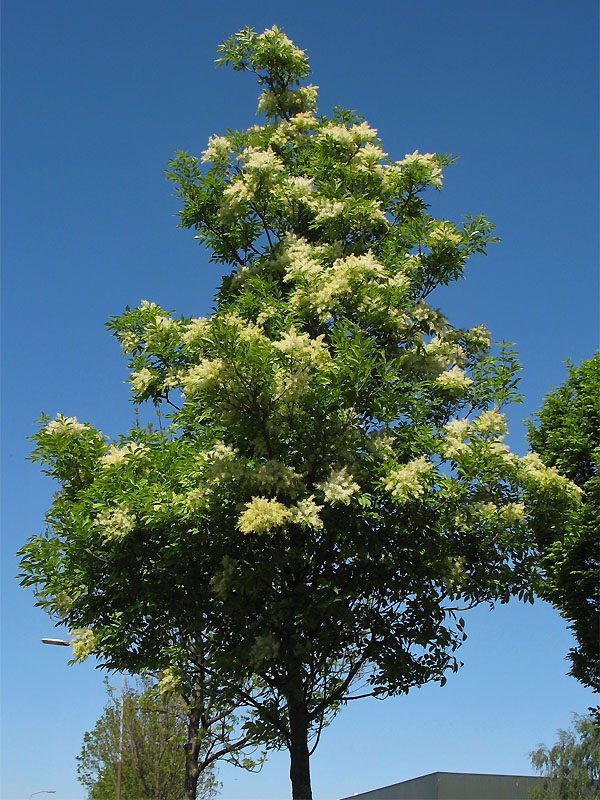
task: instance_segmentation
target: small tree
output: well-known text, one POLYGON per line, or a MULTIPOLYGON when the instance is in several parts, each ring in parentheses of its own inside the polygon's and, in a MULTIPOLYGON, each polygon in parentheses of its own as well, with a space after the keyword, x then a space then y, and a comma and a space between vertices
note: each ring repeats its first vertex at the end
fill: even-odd
POLYGON ((530 753, 532 764, 536 770, 544 776, 544 781, 530 791, 529 797, 533 800, 568 800, 600 798, 600 726, 597 719, 591 716, 581 717, 574 715, 574 731, 559 730, 559 742, 549 749, 541 744, 537 750, 530 753))
POLYGON ((111 445, 99 431, 69 416, 43 421, 33 454, 62 485, 50 511, 48 535, 34 538, 21 550, 24 583, 35 586, 38 603, 85 632, 85 648, 116 669, 189 664, 189 642, 195 643, 200 690, 208 679, 219 697, 236 698, 255 710, 244 729, 270 746, 289 748, 293 799, 311 800, 309 758, 323 727, 344 703, 361 696, 401 694, 460 668, 455 652, 465 638, 461 608, 532 595, 533 554, 528 527, 533 510, 559 499, 565 508, 578 501, 575 487, 533 454, 518 459, 502 441, 507 426, 500 407, 516 397, 516 357, 507 346, 493 355, 486 327, 458 328, 428 302, 434 290, 462 277, 467 259, 493 241, 492 226, 483 216, 469 217, 459 226, 428 214, 427 193, 440 188, 450 156, 414 153, 394 162, 383 152, 376 131, 355 113, 337 107, 330 118, 316 112, 316 86, 300 84, 309 72, 307 56, 276 27, 259 35, 246 28, 221 45, 219 62, 257 75, 266 124, 212 138, 200 159, 179 152, 168 171, 183 201, 181 220, 227 269, 211 318, 181 319, 147 301, 111 320, 110 327, 129 357, 134 400, 172 406, 172 426, 165 432, 137 428, 111 445))
MULTIPOLYGON (((182 701, 172 696, 157 694, 156 688, 149 680, 140 680, 139 687, 126 686, 123 696, 122 763, 121 797, 126 800, 180 800, 186 761, 184 749, 187 739, 187 710, 182 701)), ((119 757, 121 699, 106 679, 106 683, 109 699, 100 718, 92 730, 85 733, 81 752, 77 757, 78 780, 88 789, 88 800, 103 800, 116 796, 117 768, 119 757)), ((213 797, 218 787, 213 767, 203 771, 197 789, 196 798, 203 800, 213 797)))
POLYGON ((561 387, 547 395, 541 409, 529 426, 529 442, 547 466, 555 467, 582 489, 583 506, 572 507, 569 514, 555 514, 555 508, 549 505, 538 512, 535 530, 537 543, 542 557, 543 579, 538 590, 542 597, 554 604, 568 621, 578 643, 569 653, 571 664, 570 674, 595 691, 600 691, 600 541, 598 535, 600 528, 600 352, 577 366, 569 365, 567 379, 561 387))

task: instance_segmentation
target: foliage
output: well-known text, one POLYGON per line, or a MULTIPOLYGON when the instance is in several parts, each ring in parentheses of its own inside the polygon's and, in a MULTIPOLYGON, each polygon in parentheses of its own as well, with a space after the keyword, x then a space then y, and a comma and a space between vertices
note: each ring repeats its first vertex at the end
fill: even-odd
POLYGON ((33 455, 62 486, 48 514, 48 534, 34 538, 21 550, 23 582, 36 587, 37 602, 88 637, 84 648, 115 668, 174 667, 186 675, 190 639, 203 652, 202 675, 255 710, 244 728, 270 746, 290 748, 293 797, 311 798, 308 743, 349 698, 402 693, 460 668, 455 652, 466 636, 458 609, 518 597, 532 600, 530 515, 559 500, 567 508, 578 502, 576 488, 532 453, 520 459, 502 442, 507 426, 500 407, 516 398, 517 360, 507 344, 493 351, 486 327, 458 328, 428 302, 434 290, 462 277, 469 256, 484 253, 494 227, 482 216, 466 217, 461 226, 429 215, 429 195, 440 188, 451 156, 414 152, 395 162, 383 152, 375 129, 353 112, 337 107, 330 118, 316 112, 316 87, 299 85, 309 72, 307 57, 276 27, 258 35, 246 28, 221 45, 219 62, 257 74, 267 124, 212 137, 201 159, 179 152, 168 171, 182 200, 181 220, 230 272, 223 278, 211 317, 181 318, 147 301, 111 320, 109 327, 128 356, 133 400, 172 407, 169 431, 136 428, 112 444, 95 428, 67 417, 42 421, 33 455))
POLYGON ((544 776, 545 780, 531 790, 529 797, 533 800, 561 800, 565 798, 572 800, 579 798, 600 798, 600 725, 598 719, 591 716, 581 717, 575 716, 574 731, 559 730, 559 742, 549 749, 543 745, 529 754, 535 769, 544 776))
POLYGON ((561 387, 547 395, 535 422, 529 424, 529 442, 547 466, 556 468, 580 487, 583 493, 583 506, 557 518, 552 507, 547 507, 544 514, 539 514, 535 532, 542 555, 543 577, 540 594, 555 605, 569 622, 577 641, 577 646, 570 650, 571 669, 570 674, 596 691, 600 691, 600 545, 598 534, 600 527, 600 352, 593 357, 577 366, 568 365, 568 379, 561 387))
MULTIPOLYGON (((137 687, 126 686, 123 696, 123 727, 121 797, 125 800, 180 800, 185 768, 185 747, 187 732, 187 709, 180 699, 157 694, 152 682, 146 679, 137 687)), ((117 768, 119 757, 120 717, 120 695, 106 682, 109 699, 100 718, 92 730, 85 733, 81 753, 77 756, 79 781, 88 789, 88 800, 101 800, 116 796, 117 768)), ((198 787, 197 798, 212 798, 218 787, 213 768, 203 771, 198 787)))

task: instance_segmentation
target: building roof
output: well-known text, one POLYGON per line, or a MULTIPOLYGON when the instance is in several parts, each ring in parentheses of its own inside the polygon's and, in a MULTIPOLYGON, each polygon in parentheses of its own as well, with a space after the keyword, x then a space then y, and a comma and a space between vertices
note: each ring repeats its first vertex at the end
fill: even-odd
POLYGON ((530 789, 543 778, 532 776, 440 772, 435 772, 430 774, 354 795, 342 800, 527 800, 530 789))

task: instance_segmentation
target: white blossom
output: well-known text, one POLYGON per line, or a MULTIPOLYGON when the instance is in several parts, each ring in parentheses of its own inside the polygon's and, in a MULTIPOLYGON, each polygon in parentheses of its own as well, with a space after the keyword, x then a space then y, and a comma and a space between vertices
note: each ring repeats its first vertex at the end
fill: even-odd
POLYGON ((400 503, 405 503, 412 499, 416 499, 423 495, 425 491, 423 480, 433 471, 433 464, 427 461, 426 456, 421 456, 402 466, 391 471, 388 476, 384 484, 385 490, 390 493, 393 499, 400 503))
POLYGON ((522 478, 528 485, 532 485, 539 489, 546 490, 553 492, 564 492, 573 497, 579 497, 583 494, 581 488, 564 476, 559 473, 555 467, 549 467, 545 465, 537 453, 531 452, 519 459, 518 466, 522 478))
POLYGON ((71 633, 72 638, 71 643, 74 660, 82 662, 92 653, 96 644, 96 639, 93 631, 88 628, 75 629, 71 633))
POLYGON ((312 200, 310 204, 315 214, 315 222, 326 222, 336 218, 344 213, 345 207, 343 202, 336 200, 332 200, 322 197, 318 197, 320 198, 312 200))
POLYGON ((167 667, 160 673, 160 677, 158 683, 158 690, 161 695, 168 695, 178 691, 181 686, 181 677, 176 667, 167 667))
POLYGON ((108 452, 101 457, 102 466, 107 467, 121 464, 133 457, 143 456, 148 450, 147 445, 133 441, 126 443, 122 448, 118 448, 115 444, 111 445, 108 452))
POLYGON ((287 491, 291 490, 295 494, 296 488, 301 484, 301 476, 291 467, 275 459, 270 459, 256 466, 252 473, 252 479, 256 481, 259 485, 263 486, 273 491, 287 491))
POLYGON ((187 326, 183 336, 183 341, 187 344, 198 344, 207 333, 207 330, 211 327, 208 321, 205 317, 193 318, 187 326))
POLYGON ((205 390, 219 383, 222 378, 223 372, 223 360, 218 359, 204 359, 198 364, 191 368, 182 378, 182 386, 183 392, 187 399, 193 399, 205 390))
POLYGON ((452 458, 467 450, 469 446, 465 441, 469 434, 470 428, 470 424, 467 418, 458 419, 453 417, 444 427, 445 434, 442 446, 443 454, 447 457, 452 458))
POLYGON ((461 392, 473 384, 473 379, 467 376, 462 369, 457 366, 453 366, 450 370, 445 371, 437 377, 436 382, 439 385, 444 389, 453 392, 461 392))
POLYGON ((318 505, 314 502, 314 495, 311 496, 299 502, 292 511, 292 517, 293 521, 305 528, 311 528, 317 530, 323 528, 323 523, 318 514, 324 506, 318 505))
POLYGON ((353 495, 360 491, 360 487, 349 473, 347 467, 345 466, 336 470, 332 470, 330 474, 326 480, 315 485, 324 493, 326 501, 333 505, 339 503, 348 505, 353 495))
POLYGON ((84 431, 89 429, 88 425, 84 423, 80 423, 75 416, 71 417, 66 417, 59 413, 54 420, 47 423, 44 429, 46 433, 53 434, 64 435, 70 437, 75 437, 84 431))
POLYGON ((142 395, 149 387, 154 377, 153 373, 147 368, 145 367, 140 370, 132 372, 129 380, 131 384, 132 390, 136 395, 142 395))
POLYGON ((312 339, 309 335, 305 333, 298 335, 293 324, 288 333, 283 336, 278 342, 274 342, 273 347, 288 355, 310 363, 314 365, 321 365, 330 359, 328 348, 323 341, 324 337, 321 333, 316 339, 312 339))
POLYGON ((230 152, 230 143, 227 137, 214 135, 209 139, 207 147, 202 153, 201 161, 205 163, 209 162, 214 163, 220 162, 226 159, 230 152))
POLYGON ((250 502, 246 503, 246 509, 240 516, 238 522, 238 526, 242 533, 262 533, 271 531, 274 528, 283 526, 291 518, 291 512, 289 508, 279 501, 259 496, 254 496, 250 502))
POLYGON ((432 246, 455 248, 462 242, 462 236, 449 221, 437 222, 433 229, 428 235, 428 243, 432 246))
POLYGON ((134 529, 136 521, 136 516, 124 503, 117 503, 115 506, 98 513, 95 518, 94 525, 101 530, 104 536, 109 539, 122 539, 134 529))
POLYGON ((517 503, 514 502, 505 504, 500 510, 500 512, 504 521, 510 525, 524 518, 525 512, 525 507, 523 503, 517 503))
POLYGON ((283 163, 270 147, 265 150, 250 146, 245 149, 242 154, 242 158, 245 164, 248 169, 263 173, 271 177, 285 168, 283 163))
POLYGON ((396 166, 401 167, 416 165, 424 169, 426 173, 429 183, 437 188, 441 188, 443 176, 441 168, 438 163, 434 154, 429 153, 421 154, 416 150, 411 154, 406 154, 403 160, 396 162, 396 166))
POLYGON ((504 414, 494 408, 482 412, 473 422, 473 428, 477 431, 484 434, 490 434, 497 437, 500 437, 507 433, 508 428, 504 414))

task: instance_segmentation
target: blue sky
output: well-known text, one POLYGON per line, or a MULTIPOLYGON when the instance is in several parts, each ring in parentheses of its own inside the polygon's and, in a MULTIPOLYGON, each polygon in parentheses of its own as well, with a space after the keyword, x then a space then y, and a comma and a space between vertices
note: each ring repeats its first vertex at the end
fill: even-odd
MULTIPOLYGON (((357 110, 379 131, 385 151, 398 160, 411 151, 451 152, 461 157, 446 173, 445 189, 434 197, 433 213, 456 220, 464 213, 484 213, 496 223, 501 242, 471 264, 466 280, 438 294, 437 302, 457 326, 487 323, 495 339, 514 340, 522 358, 524 404, 510 410, 512 447, 525 453, 524 419, 537 409, 544 394, 565 379, 564 361, 589 358, 598 346, 597 5, 590 0, 483 3, 473 0, 383 0, 374 6, 339 0, 324 2, 201 3, 188 0, 106 0, 102 4, 61 0, 4 0, 2 11, 3 62, 2 413, 3 476, 2 649, 2 800, 20 800, 41 789, 55 789, 57 800, 76 800, 85 796, 75 777, 75 756, 105 703, 101 672, 91 663, 67 668, 67 649, 46 647, 39 640, 55 632, 51 622, 16 581, 15 551, 31 535, 40 532, 53 487, 26 458, 36 416, 61 412, 93 423, 114 437, 130 425, 133 413, 118 346, 103 329, 107 318, 146 298, 190 316, 209 313, 220 273, 188 232, 176 228, 177 205, 163 171, 176 148, 199 154, 211 134, 254 124, 258 90, 252 77, 213 68, 214 50, 220 41, 247 23, 259 31, 276 23, 309 54, 324 113, 337 103, 357 110)), ((388 701, 359 701, 342 711, 326 732, 313 759, 313 790, 318 800, 330 800, 437 770, 530 774, 527 752, 570 723, 571 712, 584 712, 594 698, 566 673, 570 636, 559 614, 541 602, 528 607, 513 603, 491 611, 481 608, 468 614, 463 670, 442 688, 432 685, 388 701)), ((290 795, 286 753, 274 753, 258 776, 223 766, 221 776, 225 800, 279 800, 290 795)))

